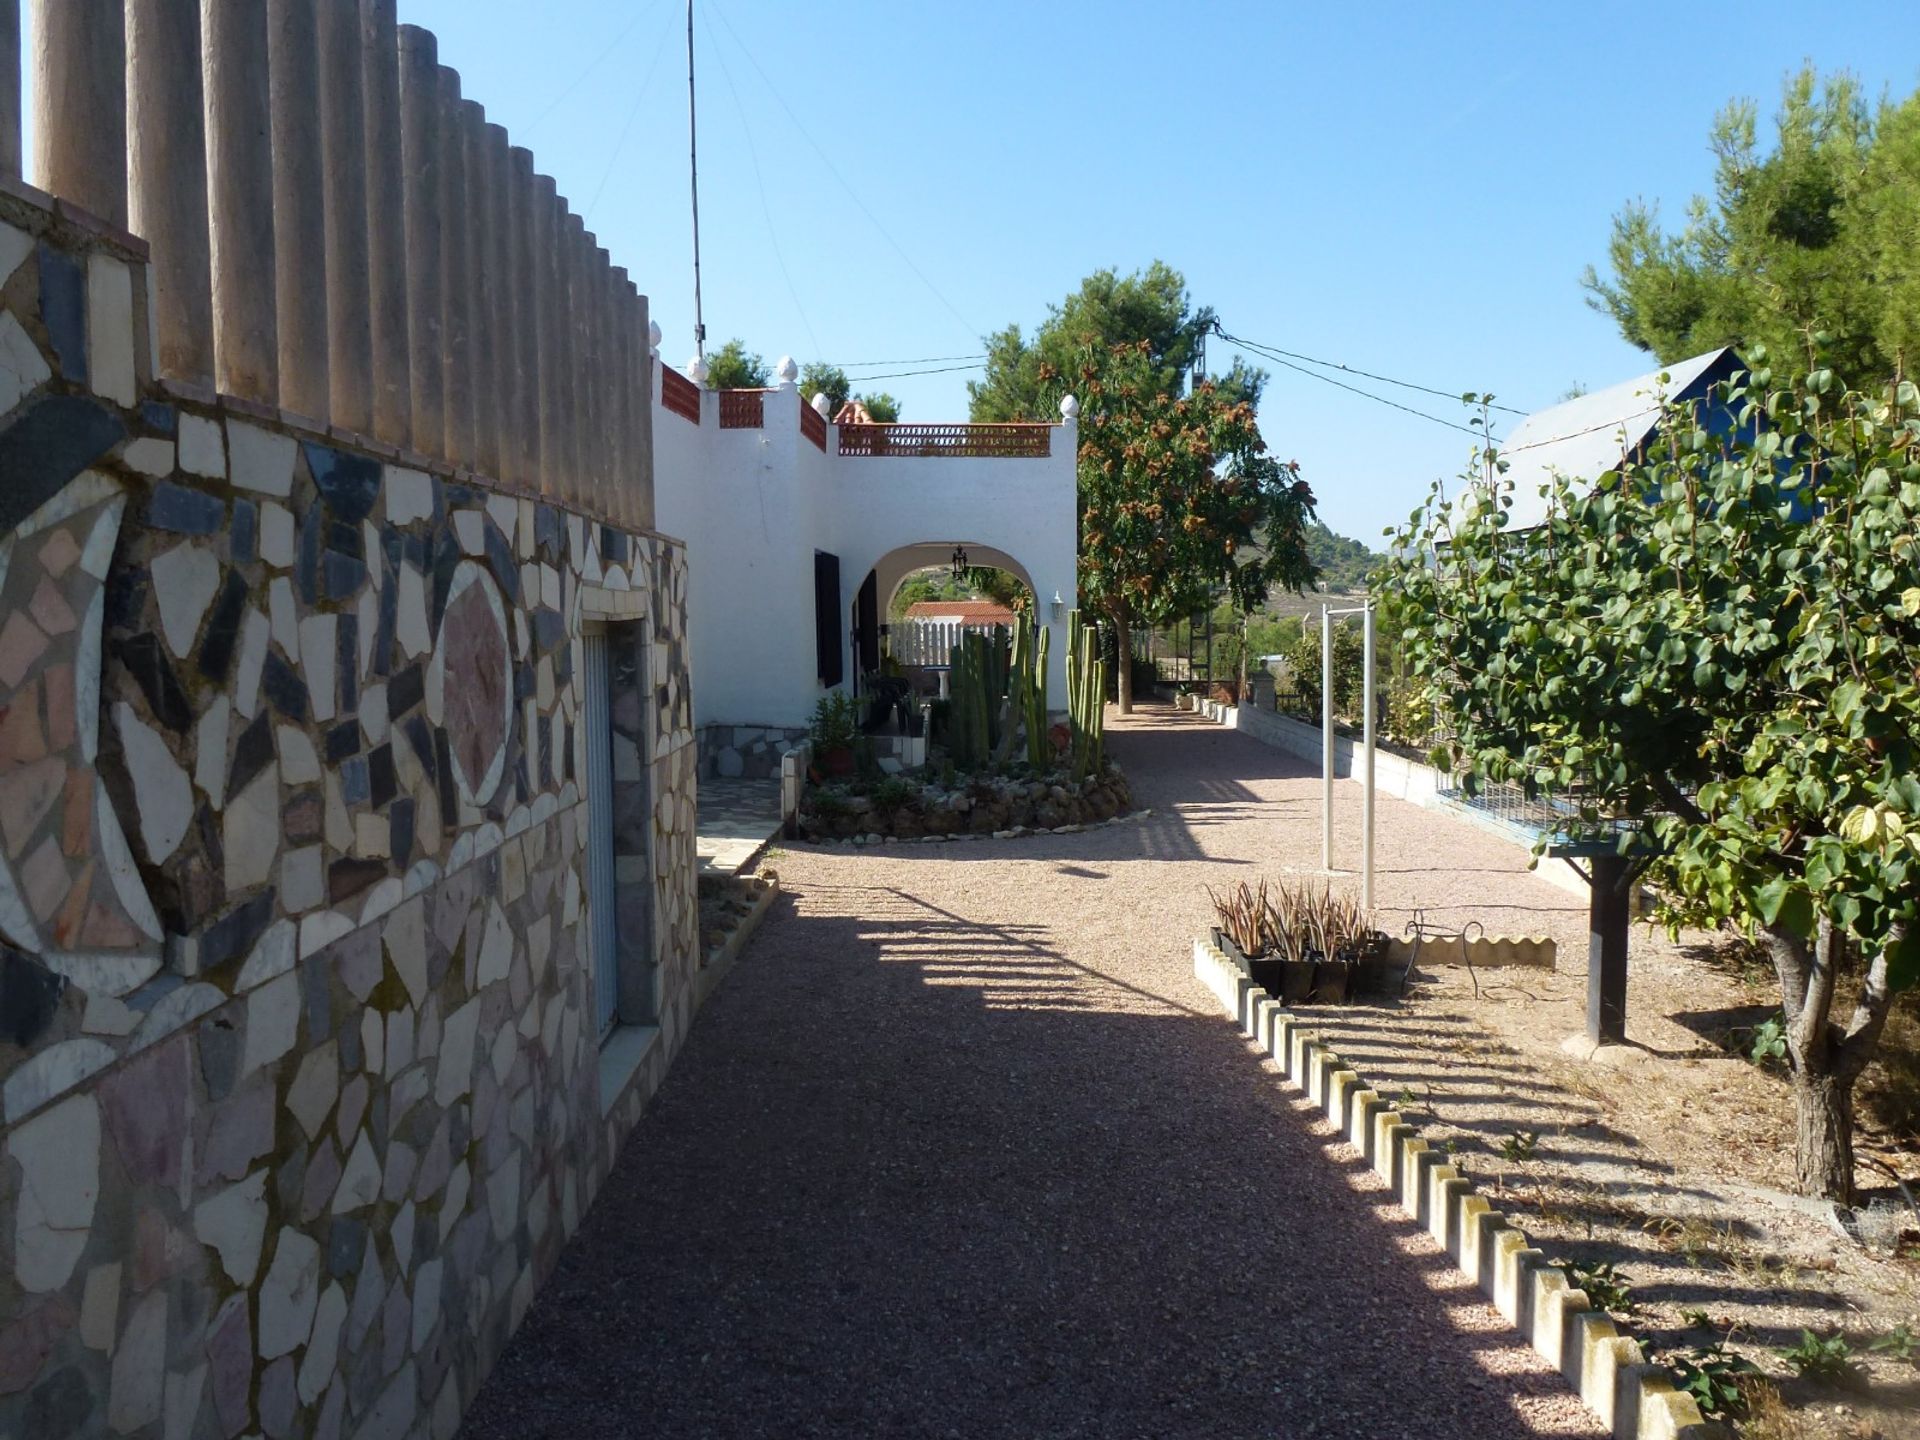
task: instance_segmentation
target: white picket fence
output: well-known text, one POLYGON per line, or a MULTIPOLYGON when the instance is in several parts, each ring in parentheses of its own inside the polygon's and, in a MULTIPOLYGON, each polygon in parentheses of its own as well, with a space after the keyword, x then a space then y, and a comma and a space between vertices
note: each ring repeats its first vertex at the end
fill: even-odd
POLYGON ((894 623, 889 627, 888 644, 889 655, 901 666, 927 666, 944 667, 950 664, 951 650, 958 644, 967 627, 958 622, 910 620, 894 623))

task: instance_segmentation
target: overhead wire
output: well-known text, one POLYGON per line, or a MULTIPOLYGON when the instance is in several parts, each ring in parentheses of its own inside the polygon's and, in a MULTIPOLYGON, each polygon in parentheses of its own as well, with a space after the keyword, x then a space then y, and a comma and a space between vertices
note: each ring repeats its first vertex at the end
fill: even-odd
POLYGON ((582 214, 582 224, 587 223, 605 190, 631 132, 654 73, 664 52, 667 40, 674 31, 670 24, 663 34, 640 84, 636 90, 621 131, 601 178, 582 214))
MULTIPOLYGON (((734 101, 747 144, 771 247, 791 300, 816 354, 822 349, 801 301, 784 257, 777 230, 772 219, 763 175, 752 134, 752 128, 733 78, 722 47, 717 45, 712 48, 734 101)), ((711 4, 703 4, 700 9, 707 14, 717 13, 711 4)))
POLYGON ((840 369, 847 370, 889 365, 916 365, 968 361, 984 362, 988 356, 984 354, 971 354, 905 359, 893 359, 856 362, 827 362, 840 369))
POLYGON ((795 129, 819 157, 823 165, 914 275, 971 336, 978 337, 982 332, 959 312, 879 220, 837 168, 826 150, 815 140, 750 50, 740 39, 723 12, 716 6, 709 6, 710 10, 765 84, 769 92, 787 115, 795 129))
MULTIPOLYGON (((1259 349, 1270 358, 1280 356, 1395 386, 1452 400, 1462 400, 1462 392, 1444 390, 1367 371, 1338 362, 1329 361, 1268 345, 1260 345, 1228 333, 1216 322, 1212 331, 1230 343, 1259 349)), ((1523 417, 1529 412, 1509 406, 1489 402, 1488 408, 1523 417)))
POLYGON ((1483 439, 1489 438, 1480 428, 1462 424, 1403 404, 1307 368, 1249 341, 1222 333, 1222 338, 1274 363, 1314 379, 1430 422, 1483 439))
POLYGON ((864 383, 879 380, 941 374, 966 372, 985 368, 982 363, 958 365, 929 369, 916 369, 894 372, 860 374, 849 378, 864 383))
POLYGON ((612 41, 600 48, 594 58, 567 83, 555 97, 521 132, 522 140, 530 138, 533 131, 578 89, 618 48, 637 28, 659 1, 639 8, 628 23, 612 41))

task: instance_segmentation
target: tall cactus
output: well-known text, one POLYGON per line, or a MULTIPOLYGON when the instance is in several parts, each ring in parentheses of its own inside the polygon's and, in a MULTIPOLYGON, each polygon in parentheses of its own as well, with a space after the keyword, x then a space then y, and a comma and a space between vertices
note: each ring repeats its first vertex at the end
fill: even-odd
POLYGON ((1027 762, 1037 770, 1047 769, 1051 759, 1051 747, 1047 731, 1047 679, 1046 672, 1049 644, 1046 628, 1025 619, 1017 624, 1013 634, 1009 679, 995 762, 1003 764, 1011 757, 1015 728, 1025 731, 1027 762))
POLYGON ((1048 729, 1048 713, 1047 672, 1049 653, 1049 633, 1047 628, 1036 623, 1032 630, 1032 653, 1029 682, 1023 692, 1028 756, 1029 764, 1036 770, 1045 770, 1052 760, 1052 747, 1048 729))
POLYGON ((992 636, 969 630, 950 651, 950 746, 955 764, 964 770, 986 770, 992 759, 997 727, 999 698, 1005 691, 1007 668, 1005 632, 997 630, 992 636))
POLYGON ((1104 767, 1104 717, 1106 665, 1099 652, 1097 629, 1083 622, 1079 611, 1070 616, 1068 670, 1069 710, 1072 738, 1072 775, 1077 781, 1090 773, 1098 774, 1104 767))

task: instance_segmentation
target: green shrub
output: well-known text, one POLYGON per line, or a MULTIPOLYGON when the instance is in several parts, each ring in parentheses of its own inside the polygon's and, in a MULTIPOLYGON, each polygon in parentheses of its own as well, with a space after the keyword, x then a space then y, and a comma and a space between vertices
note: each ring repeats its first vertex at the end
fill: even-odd
POLYGON ((1834 1383, 1849 1379, 1854 1372, 1851 1348, 1844 1336, 1837 1331, 1828 1337, 1818 1337, 1810 1330, 1802 1329, 1799 1343, 1778 1351, 1781 1358, 1805 1379, 1834 1383))
POLYGON ((1672 1367, 1677 1387, 1692 1396, 1702 1412, 1710 1417, 1723 1417, 1740 1408, 1744 1403, 1738 1377, 1758 1373, 1757 1368, 1738 1354, 1727 1351, 1723 1341, 1708 1347, 1697 1348, 1675 1361, 1672 1367))
POLYGON ((809 726, 808 734, 816 752, 850 746, 859 734, 857 701, 845 691, 835 690, 821 696, 815 706, 809 726))

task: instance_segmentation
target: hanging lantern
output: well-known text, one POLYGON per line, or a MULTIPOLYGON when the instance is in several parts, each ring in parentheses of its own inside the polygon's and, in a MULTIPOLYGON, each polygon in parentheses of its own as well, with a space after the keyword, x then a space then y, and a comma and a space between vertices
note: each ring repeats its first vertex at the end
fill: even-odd
POLYGON ((967 554, 963 547, 956 546, 951 560, 951 572, 955 581, 965 581, 970 568, 967 554))

